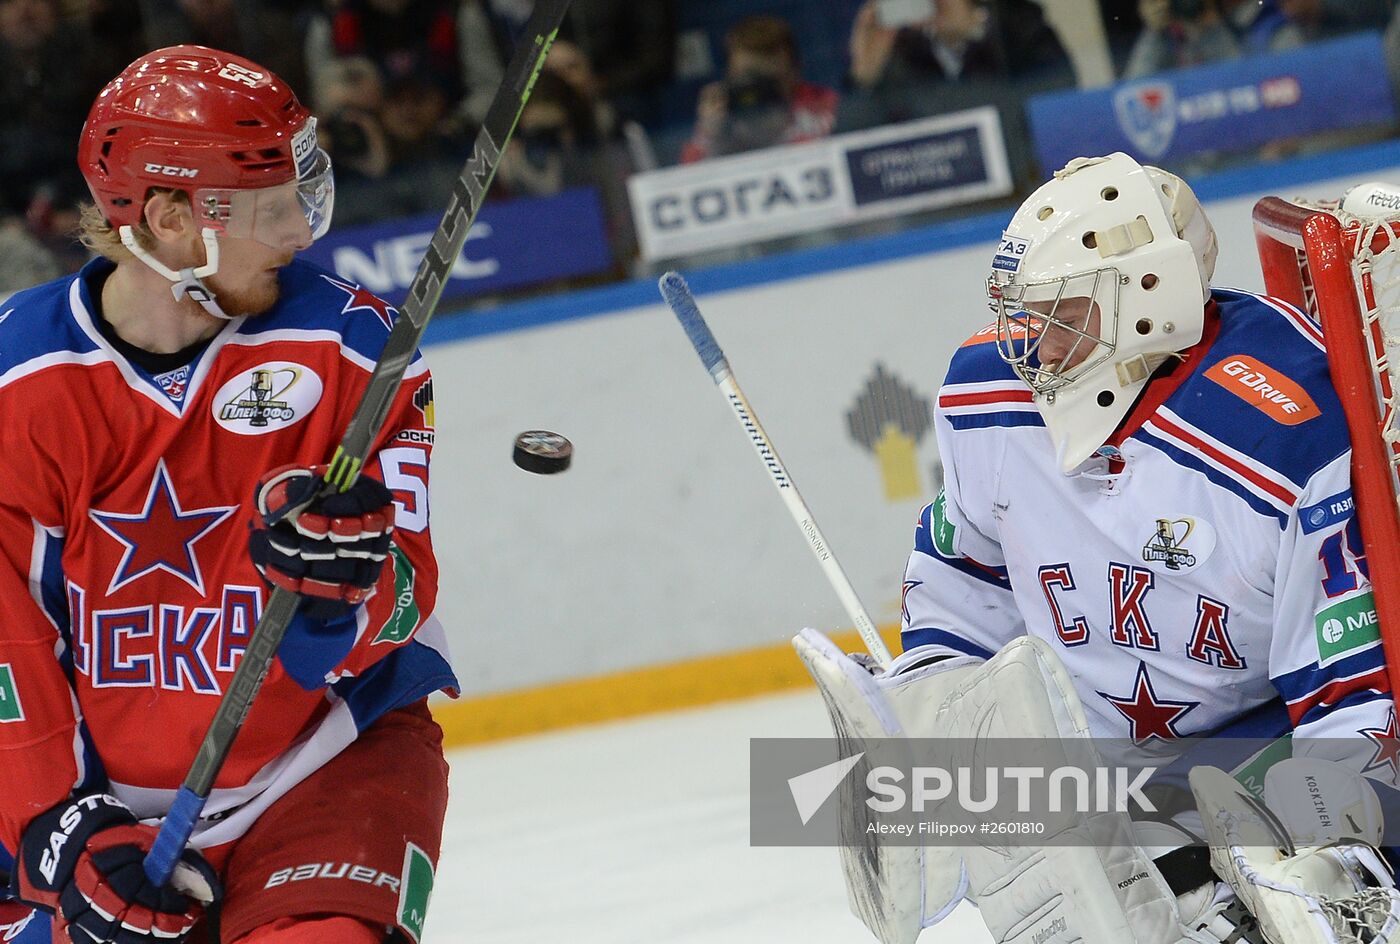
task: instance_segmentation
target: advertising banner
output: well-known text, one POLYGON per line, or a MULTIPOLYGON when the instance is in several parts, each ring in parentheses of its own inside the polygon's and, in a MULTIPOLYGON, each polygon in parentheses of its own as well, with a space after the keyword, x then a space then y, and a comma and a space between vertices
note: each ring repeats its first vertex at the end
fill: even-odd
POLYGON ((635 175, 629 182, 632 207, 644 259, 653 261, 768 239, 794 235, 858 221, 1002 196, 1012 191, 1012 182, 1000 121, 994 107, 987 107, 800 144, 773 148, 635 175))
POLYGON ((1275 54, 1248 57, 1193 68, 1167 72, 1103 89, 1049 93, 1030 98, 1027 106, 1036 155, 1043 171, 1060 168, 1074 157, 1124 151, 1143 161, 1166 163, 1201 153, 1245 151, 1277 139, 1394 121, 1395 105, 1389 81, 1356 81, 1363 63, 1382 72, 1386 60, 1379 33, 1368 32, 1275 54))
MULTIPOLYGON (((501 291, 564 278, 605 271, 612 263, 603 210, 597 190, 577 187, 554 196, 486 203, 481 209, 442 294, 444 300, 501 291)), ((380 224, 334 229, 301 255, 370 290, 395 306, 401 304, 442 215, 432 214, 387 221, 380 224)))

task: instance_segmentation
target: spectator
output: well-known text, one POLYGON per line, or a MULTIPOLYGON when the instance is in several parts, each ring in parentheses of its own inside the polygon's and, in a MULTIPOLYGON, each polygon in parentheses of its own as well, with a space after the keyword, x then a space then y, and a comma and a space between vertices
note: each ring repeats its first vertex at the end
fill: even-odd
POLYGON ((546 70, 541 74, 520 118, 514 138, 507 147, 508 155, 501 167, 502 182, 511 195, 552 195, 566 188, 593 184, 596 178, 589 158, 598 151, 602 138, 589 102, 558 74, 546 70))
POLYGON ((874 91, 990 79, 1028 79, 1069 74, 1069 58, 1037 2, 1026 0, 928 0, 929 14, 920 21, 896 27, 882 23, 876 0, 866 0, 855 17, 850 44, 850 82, 857 90, 874 91))
POLYGON ((320 6, 313 0, 140 0, 147 49, 190 43, 225 49, 247 56, 266 66, 295 87, 304 87, 306 75, 301 38, 305 21, 320 6))
POLYGON ((343 185, 347 177, 354 176, 378 180, 389 172, 390 154, 386 135, 380 119, 384 100, 382 77, 374 63, 363 57, 347 57, 331 61, 319 74, 313 92, 320 142, 334 160, 338 178, 343 185))
MULTIPOLYGON (((673 81, 679 0, 574 0, 558 35, 572 42, 593 62, 600 82, 599 96, 611 102, 624 117, 644 122, 654 121, 660 93, 673 81)), ((519 38, 534 7, 533 0, 483 0, 501 50, 509 50, 519 38)))
POLYGON ((514 139, 510 142, 501 163, 499 176, 503 191, 514 196, 549 196, 573 187, 592 187, 599 192, 608 222, 611 248, 619 260, 630 259, 636 244, 626 192, 626 179, 634 169, 624 145, 607 139, 598 126, 596 103, 548 67, 540 76, 520 119, 514 139))
POLYGON ((0 215, 0 304, 13 293, 63 275, 62 268, 52 254, 29 232, 20 217, 0 215))
POLYGON ((1392 0, 1277 0, 1283 15, 1299 26, 1308 40, 1327 38, 1341 33, 1362 29, 1383 29, 1396 5, 1392 0))
POLYGON ((561 36, 573 41, 592 62, 599 81, 598 97, 612 103, 623 117, 643 122, 655 119, 660 102, 659 95, 674 79, 679 0, 576 0, 569 10, 561 36))
POLYGON ((1277 0, 1222 0, 1222 8, 1239 41, 1243 54, 1280 51, 1301 45, 1305 40, 1302 29, 1288 18, 1279 7, 1277 0))
POLYGON ((1132 79, 1174 68, 1186 67, 1236 58, 1245 52, 1279 51, 1297 46, 1305 40, 1301 29, 1286 18, 1272 0, 1140 0, 1139 7, 1143 28, 1124 68, 1124 79, 1132 79))
POLYGON ((318 81, 318 72, 338 56, 363 56, 375 63, 388 83, 411 77, 426 77, 437 87, 463 124, 479 125, 503 73, 502 63, 478 0, 330 0, 330 14, 314 18, 307 30, 306 59, 313 83, 318 81))
POLYGON ((602 139, 607 142, 622 141, 627 149, 629 159, 635 171, 653 170, 657 165, 655 154, 646 132, 638 122, 620 117, 614 105, 603 98, 603 85, 596 73, 589 57, 578 45, 568 40, 558 39, 552 46, 544 67, 563 79, 591 104, 597 129, 602 139))
POLYGON ((100 67, 95 44, 81 24, 61 23, 56 0, 0 0, 0 112, 0 208, 24 213, 33 195, 46 185, 68 192, 84 190, 73 156, 75 143, 93 97, 107 77, 97 72, 100 67))
POLYGON ((1240 55, 1240 44, 1220 10, 1216 0, 1140 0, 1139 13, 1143 22, 1143 28, 1124 68, 1124 79, 1132 79, 1174 68, 1186 67, 1235 58, 1240 55))
POLYGON ((148 44, 142 5, 145 0, 83 0, 81 14, 78 18, 82 20, 89 36, 102 38, 101 44, 93 44, 98 59, 94 64, 94 70, 106 79, 115 76, 127 64, 146 51, 158 47, 148 44))
POLYGON ((700 92, 694 131, 680 158, 685 163, 777 145, 819 139, 832 133, 839 96, 835 90, 802 80, 798 48, 787 21, 774 16, 753 16, 740 21, 726 35, 727 64, 724 79, 705 86, 700 92))
POLYGON ((336 162, 338 195, 336 213, 337 225, 350 225, 441 209, 468 150, 458 131, 450 113, 451 103, 430 75, 409 74, 384 82, 375 64, 362 56, 331 60, 320 72, 314 98, 320 121, 321 140, 336 162))
POLYGON ((453 103, 431 76, 419 73, 396 77, 387 83, 381 120, 388 139, 391 163, 397 173, 418 166, 424 167, 444 163, 454 174, 468 155, 469 142, 465 140, 451 114, 453 103))

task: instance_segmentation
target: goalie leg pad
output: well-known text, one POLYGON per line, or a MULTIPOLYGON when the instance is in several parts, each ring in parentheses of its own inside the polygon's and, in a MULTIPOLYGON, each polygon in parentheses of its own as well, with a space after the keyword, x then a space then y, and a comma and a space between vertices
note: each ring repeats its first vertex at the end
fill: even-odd
MULTIPOLYGON (((944 918, 964 896, 966 884, 958 848, 893 845, 871 840, 866 828, 873 816, 865 804, 852 799, 845 785, 838 794, 843 840, 839 853, 851 910, 883 944, 913 944, 922 929, 944 918)), ((900 739, 906 732, 893 698, 909 706, 928 701, 930 714, 960 675, 972 670, 977 660, 946 660, 938 672, 921 670, 903 679, 893 696, 889 685, 881 685, 865 665, 853 659, 817 630, 805 629, 792 640, 795 649, 819 687, 843 758, 864 749, 871 739, 900 739)), ((863 782, 864 777, 851 777, 844 783, 863 782)))
MULTIPOLYGON (((994 938, 1003 944, 1070 944, 1075 941, 1114 944, 1173 944, 1185 940, 1204 940, 1182 926, 1174 893, 1138 842, 1126 812, 1084 813, 1068 811, 1046 822, 1046 847, 1013 846, 967 847, 963 853, 971 891, 994 938)), ((965 675, 939 707, 931 736, 951 738, 973 750, 972 764, 1000 738, 1044 738, 1037 761, 1047 766, 1099 767, 1101 760, 1088 734, 1088 723, 1071 679, 1050 644, 1029 635, 1016 639, 974 672, 965 675)))
MULTIPOLYGON (((970 888, 995 939, 1006 944, 1058 944, 1078 941, 1108 944, 1168 944, 1200 939, 1182 929, 1172 891, 1135 841, 1127 814, 1069 815, 1051 831, 1060 836, 1078 832, 1082 844, 1048 848, 923 846, 847 845, 842 848, 843 868, 852 909, 883 944, 912 944, 921 929, 941 919, 970 888)), ((974 763, 988 737, 1045 738, 1049 760, 1057 743, 1064 750, 1063 762, 1094 766, 1098 761, 1081 704, 1064 667, 1047 642, 1022 636, 985 663, 969 657, 927 662, 916 649, 901 656, 884 672, 876 672, 841 651, 820 633, 809 628, 793 642, 819 686, 838 739, 947 738, 972 754, 946 766, 974 763)), ((870 814, 864 803, 847 802, 842 805, 843 833, 863 836, 870 814)))

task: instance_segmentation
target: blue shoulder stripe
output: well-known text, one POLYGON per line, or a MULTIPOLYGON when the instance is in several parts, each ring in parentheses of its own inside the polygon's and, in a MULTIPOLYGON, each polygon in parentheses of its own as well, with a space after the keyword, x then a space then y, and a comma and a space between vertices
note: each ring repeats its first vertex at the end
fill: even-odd
POLYGON ((1145 429, 1140 429, 1132 434, 1131 438, 1162 452, 1177 464, 1201 473, 1214 484, 1236 495, 1258 514, 1276 519, 1281 530, 1287 527, 1288 516, 1258 496, 1233 477, 1223 473, 1194 453, 1185 450, 1154 435, 1145 429))
POLYGON ((993 339, 980 343, 965 344, 956 349, 951 359, 944 383, 953 384, 984 383, 1019 379, 1011 367, 1002 358, 993 339))
POLYGON ((984 659, 990 659, 995 653, 946 630, 930 628, 914 628, 902 631, 901 636, 902 651, 907 652, 920 646, 937 645, 952 649, 960 653, 984 659))
MULTIPOLYGON (((398 310, 367 290, 299 257, 278 273, 283 295, 277 305, 264 315, 246 320, 238 333, 248 336, 280 331, 336 332, 345 346, 370 362, 378 359, 393 323, 397 320, 398 310)), ((421 358, 421 352, 415 352, 414 360, 421 358)))
POLYGON ((1043 427, 1045 423, 1038 411, 1006 411, 1001 412, 978 414, 945 414, 945 418, 952 428, 959 431, 973 429, 1000 427, 1004 428, 1027 427, 1043 427))
POLYGON ((89 262, 77 273, 15 293, 0 304, 0 373, 47 355, 64 353, 85 354, 98 350, 98 346, 77 324, 71 315, 70 296, 77 281, 80 297, 90 305, 85 280, 96 272, 113 268, 113 264, 104 259, 98 258, 89 262))
POLYGON ((1312 694, 1334 681, 1354 677, 1385 666, 1383 647, 1378 644, 1324 666, 1314 663, 1271 679, 1274 686, 1288 702, 1293 702, 1312 694))
POLYGON ((384 714, 417 701, 438 690, 460 688, 450 664, 435 650, 414 639, 400 646, 359 676, 340 680, 332 686, 333 692, 347 703, 358 730, 363 731, 384 714))

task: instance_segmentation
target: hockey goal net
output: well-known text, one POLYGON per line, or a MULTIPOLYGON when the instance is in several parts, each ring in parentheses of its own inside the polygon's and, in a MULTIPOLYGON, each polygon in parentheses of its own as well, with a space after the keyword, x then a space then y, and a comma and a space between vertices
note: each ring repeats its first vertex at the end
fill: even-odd
POLYGON ((1392 692, 1400 696, 1400 208, 1391 215, 1369 213, 1365 218, 1349 214, 1337 204, 1292 202, 1268 196, 1257 203, 1252 217, 1267 293, 1307 312, 1322 325, 1331 376, 1340 397, 1353 449, 1353 490, 1371 576, 1392 692))

